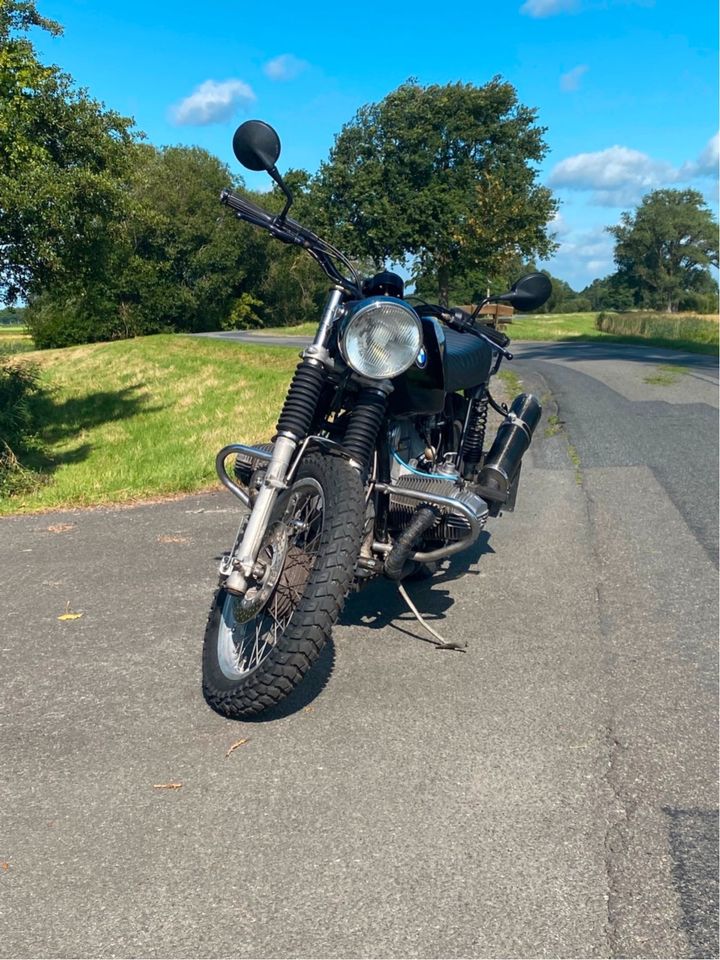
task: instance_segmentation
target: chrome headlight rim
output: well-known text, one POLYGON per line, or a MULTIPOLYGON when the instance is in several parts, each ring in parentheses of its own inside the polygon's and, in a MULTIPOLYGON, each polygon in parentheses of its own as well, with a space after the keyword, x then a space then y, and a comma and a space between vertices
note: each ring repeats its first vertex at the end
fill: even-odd
POLYGON ((415 361, 423 343, 422 324, 420 318, 410 304, 400 299, 386 296, 375 296, 361 300, 350 306, 341 322, 338 334, 338 343, 341 355, 349 367, 360 376, 375 380, 394 379, 409 369, 415 361), (385 367, 381 368, 379 357, 373 367, 373 360, 367 354, 372 350, 379 354, 385 353, 385 367), (360 337, 364 337, 365 343, 360 343, 360 337))

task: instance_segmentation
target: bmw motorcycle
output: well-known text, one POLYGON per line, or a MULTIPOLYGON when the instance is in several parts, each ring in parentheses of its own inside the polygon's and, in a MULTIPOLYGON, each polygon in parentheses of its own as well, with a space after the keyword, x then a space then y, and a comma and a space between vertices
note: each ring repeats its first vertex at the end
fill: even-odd
MULTIPOLYGON (((489 518, 514 508, 522 459, 541 415, 541 403, 531 394, 519 394, 508 407, 494 400, 488 385, 504 359, 512 359, 508 337, 490 324, 479 323, 480 308, 491 301, 530 311, 546 301, 552 291, 548 277, 536 273, 521 278, 508 293, 486 299, 472 312, 404 299, 403 279, 387 270, 363 279, 341 252, 287 215, 293 199, 276 167, 281 145, 276 132, 263 121, 250 120, 238 127, 233 140, 234 155, 248 170, 268 172, 286 196, 285 208, 276 216, 227 189, 220 198, 242 220, 268 231, 277 240, 302 247, 317 261, 332 282, 313 342, 305 349, 290 384, 271 444, 230 444, 219 451, 215 462, 221 482, 248 508, 235 540, 220 564, 218 586, 208 620, 203 649, 203 689, 208 705, 226 717, 243 718, 273 706, 293 691, 318 656, 350 592, 381 576, 399 583, 409 576, 431 575, 439 563, 473 545, 489 518), (491 444, 485 445, 489 406, 504 417, 491 444)), ((440 647, 455 647, 432 631, 440 647)))

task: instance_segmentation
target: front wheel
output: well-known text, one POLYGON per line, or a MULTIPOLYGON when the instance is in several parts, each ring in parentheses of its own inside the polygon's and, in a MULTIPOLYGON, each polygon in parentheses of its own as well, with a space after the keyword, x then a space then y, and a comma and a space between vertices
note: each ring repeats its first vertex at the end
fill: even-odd
POLYGON ((290 489, 280 499, 259 557, 266 565, 269 579, 255 590, 260 606, 230 594, 221 586, 215 595, 205 634, 203 650, 203 692, 209 705, 224 716, 236 719, 253 715, 279 702, 297 686, 322 649, 340 613, 352 581, 361 541, 364 513, 364 493, 359 475, 343 458, 313 454, 305 458, 290 489))

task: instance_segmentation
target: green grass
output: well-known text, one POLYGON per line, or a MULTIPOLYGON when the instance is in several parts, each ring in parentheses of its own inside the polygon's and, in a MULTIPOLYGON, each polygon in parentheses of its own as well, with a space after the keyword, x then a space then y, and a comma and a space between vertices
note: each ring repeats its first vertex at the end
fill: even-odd
MULTIPOLYGON (((511 324, 503 328, 514 341, 578 341, 615 343, 685 350, 689 352, 718 355, 718 323, 700 319, 696 324, 693 318, 678 317, 653 324, 608 324, 608 329, 600 330, 596 327, 597 313, 574 313, 568 314, 526 315, 514 318, 511 324)), ((637 315, 627 314, 616 316, 633 317, 637 315)))
POLYGON ((549 438, 554 436, 561 432, 563 426, 563 422, 557 414, 552 414, 547 419, 547 425, 545 429, 545 436, 549 438))
POLYGON ((6 326, 0 326, 0 355, 6 355, 32 351, 35 348, 33 342, 25 327, 8 325, 6 326))
POLYGON ((716 318, 711 319, 691 314, 674 314, 638 311, 622 313, 608 312, 599 313, 596 326, 602 331, 611 334, 638 337, 655 342, 666 342, 706 347, 707 351, 718 353, 720 327, 716 318))
POLYGON ((297 359, 296 351, 286 348, 247 346, 226 341, 168 335, 31 353, 26 356, 40 363, 45 394, 34 407, 47 455, 25 464, 41 471, 44 481, 36 490, 0 501, 0 515, 65 506, 82 506, 133 501, 208 488, 215 484, 214 460, 217 449, 230 442, 260 442, 270 438, 297 359))
POLYGON ((548 340, 568 340, 580 338, 597 338, 598 332, 595 328, 595 313, 572 313, 568 314, 530 315, 514 317, 511 324, 502 327, 513 340, 529 340, 533 341, 548 340))
POLYGON ((569 459, 573 465, 575 473, 575 484, 582 485, 583 476, 582 478, 581 460, 577 449, 568 439, 567 447, 569 459))
POLYGON ((258 329, 246 332, 274 336, 294 336, 313 337, 316 332, 319 325, 319 318, 317 322, 309 322, 295 325, 277 328, 258 329))
POLYGON ((657 367, 657 373, 651 375, 643 378, 645 383, 654 385, 667 386, 675 384, 680 380, 682 376, 688 373, 687 367, 673 364, 664 364, 657 367))
POLYGON ((518 394, 522 392, 522 382, 515 372, 505 368, 498 373, 498 378, 502 383, 506 389, 507 394, 512 401, 518 394))
MULTIPOLYGON (((661 317, 654 324, 630 322, 622 328, 599 330, 596 325, 597 313, 537 314, 514 317, 512 323, 501 328, 515 341, 562 341, 601 342, 651 346, 714 355, 718 352, 718 324, 710 320, 686 317, 666 318, 661 317)), ((306 323, 290 327, 262 329, 255 332, 273 336, 313 336, 318 324, 306 323)), ((631 318, 643 315, 625 314, 631 318)))

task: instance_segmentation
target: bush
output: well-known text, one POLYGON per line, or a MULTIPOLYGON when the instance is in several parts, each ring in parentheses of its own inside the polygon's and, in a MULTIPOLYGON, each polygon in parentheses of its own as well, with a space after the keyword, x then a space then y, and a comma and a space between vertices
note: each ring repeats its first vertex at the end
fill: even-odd
POLYGON ((618 313, 603 311, 596 317, 596 326, 598 330, 608 333, 671 342, 689 342, 718 347, 718 323, 695 316, 648 312, 632 312, 618 313))
POLYGON ((0 495, 6 496, 37 486, 39 479, 38 475, 21 464, 20 458, 30 452, 39 450, 41 445, 36 433, 31 399, 41 392, 38 367, 32 363, 22 362, 15 359, 0 357, 0 495))
POLYGON ((145 333, 156 333, 157 329, 145 329, 139 324, 131 305, 124 303, 117 305, 106 302, 100 298, 74 297, 48 292, 33 301, 25 314, 25 322, 37 349, 62 348, 79 344, 128 338, 145 333))
POLYGON ((261 300, 247 293, 243 293, 237 298, 229 316, 221 321, 221 329, 226 330, 240 330, 261 328, 263 324, 262 320, 256 312, 256 308, 262 308, 263 304, 261 300))

